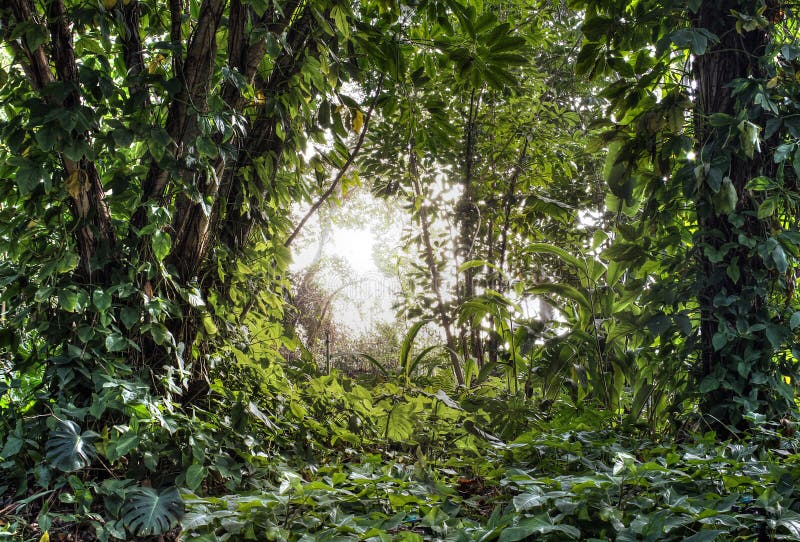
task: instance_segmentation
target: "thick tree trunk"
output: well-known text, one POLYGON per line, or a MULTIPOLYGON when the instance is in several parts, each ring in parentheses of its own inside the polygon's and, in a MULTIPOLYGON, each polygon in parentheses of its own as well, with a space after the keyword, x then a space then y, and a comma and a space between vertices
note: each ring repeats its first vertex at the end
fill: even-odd
MULTIPOLYGON (((78 274, 85 282, 102 283, 107 268, 114 255, 115 238, 103 185, 94 163, 84 158, 76 161, 60 153, 64 181, 71 200, 72 211, 76 222, 75 237, 79 258, 78 274)), ((11 47, 25 60, 24 68, 34 89, 40 91, 56 80, 73 85, 73 91, 60 100, 49 94, 46 98, 54 107, 74 109, 80 106, 81 100, 78 72, 69 25, 62 0, 55 0, 49 4, 47 18, 51 41, 52 59, 48 57, 42 44, 32 51, 23 39, 21 46, 18 42, 10 42, 11 47), (51 70, 51 60, 55 71, 55 78, 51 70)), ((17 21, 34 24, 33 16, 34 8, 28 0, 10 0, 10 6, 17 21)), ((75 141, 85 139, 88 135, 73 130, 71 136, 75 141)))
MULTIPOLYGON (((721 137, 709 123, 709 115, 723 113, 736 117, 740 109, 750 104, 737 104, 729 84, 735 80, 759 77, 758 59, 763 53, 767 35, 761 30, 738 33, 730 10, 748 11, 739 0, 722 0, 717 2, 703 2, 694 24, 695 28, 706 29, 718 36, 720 41, 695 59, 693 69, 697 85, 695 105, 695 126, 696 138, 701 147, 697 153, 699 161, 714 166, 713 159, 723 157, 730 160, 729 166, 719 173, 729 179, 738 197, 735 212, 745 223, 741 227, 750 237, 763 237, 763 224, 755 216, 755 207, 745 188, 748 181, 760 175, 771 176, 774 172, 773 160, 757 151, 752 158, 746 157, 741 150, 731 150, 726 137, 721 137)), ((761 258, 752 256, 746 247, 731 249, 723 263, 712 262, 701 248, 700 295, 702 377, 721 372, 733 375, 737 373, 736 363, 746 354, 743 341, 726 349, 715 348, 713 338, 724 324, 737 330, 737 323, 731 314, 721 318, 714 299, 719 295, 749 296, 750 308, 745 317, 753 323, 763 310, 766 292, 754 294, 758 281, 767 271, 761 258), (736 282, 726 272, 727 263, 737 260, 741 275, 736 282)), ((713 203, 713 189, 702 179, 697 204, 701 243, 717 249, 726 243, 738 243, 734 226, 726 214, 718 213, 713 203)), ((738 424, 742 418, 730 410, 737 410, 734 397, 750 395, 750 378, 745 375, 741 389, 720 388, 704 396, 701 407, 704 412, 727 424, 738 424)), ((762 352, 770 351, 762 337, 762 352)))

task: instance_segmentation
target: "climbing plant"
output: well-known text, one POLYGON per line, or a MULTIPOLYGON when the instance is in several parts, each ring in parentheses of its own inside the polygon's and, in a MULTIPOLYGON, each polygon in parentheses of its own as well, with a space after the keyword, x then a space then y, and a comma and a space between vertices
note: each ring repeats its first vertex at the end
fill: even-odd
POLYGON ((795 331, 800 322, 794 291, 798 239, 796 193, 800 166, 796 152, 797 79, 795 65, 798 49, 795 13, 789 4, 757 1, 593 2, 586 5, 585 40, 577 60, 577 72, 595 77, 614 74, 616 81, 604 87, 602 94, 608 101, 606 129, 599 142, 609 149, 605 175, 612 194, 611 205, 621 216, 616 243, 607 254, 653 284, 643 299, 662 308, 650 321, 673 369, 694 375, 692 389, 700 398, 700 410, 714 426, 731 432, 746 426, 744 414, 756 411, 776 420, 795 408, 792 383, 796 372, 795 331))

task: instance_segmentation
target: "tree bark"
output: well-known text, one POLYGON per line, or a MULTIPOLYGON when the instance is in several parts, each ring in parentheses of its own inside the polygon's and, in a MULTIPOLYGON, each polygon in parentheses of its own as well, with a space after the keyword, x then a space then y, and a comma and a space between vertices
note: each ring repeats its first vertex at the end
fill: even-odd
MULTIPOLYGON (((694 60, 693 70, 697 86, 695 106, 695 136, 701 147, 697 153, 700 160, 709 163, 716 156, 729 156, 730 166, 723 174, 728 176, 738 196, 735 213, 744 220, 743 230, 753 237, 764 237, 763 224, 756 216, 756 207, 744 188, 749 180, 760 175, 772 176, 776 170, 770 159, 757 152, 752 159, 743 156, 741 151, 731 151, 727 146, 727 138, 720 137, 708 121, 710 114, 722 113, 734 116, 746 105, 738 104, 729 84, 735 80, 762 76, 757 60, 763 53, 768 36, 764 30, 737 32, 731 10, 742 10, 742 2, 735 0, 721 0, 717 2, 703 2, 694 22, 695 28, 706 29, 719 37, 719 42, 694 60)), ((757 289, 758 276, 768 272, 761 257, 751 255, 746 247, 739 246, 730 252, 722 264, 712 262, 701 249, 700 293, 699 298, 701 322, 700 330, 702 370, 701 378, 720 370, 731 375, 737 374, 736 360, 745 354, 745 344, 741 341, 731 349, 715 349, 713 338, 723 324, 736 329, 737 323, 731 313, 723 317, 714 300, 717 295, 749 295, 751 304, 747 317, 753 324, 757 315, 762 316, 766 294, 747 294, 757 289), (735 283, 726 273, 726 265, 734 258, 738 258, 742 277, 735 283)), ((712 201, 713 191, 703 179, 697 203, 701 242, 717 249, 730 242, 738 244, 734 227, 726 215, 717 214, 712 201)), ((700 409, 727 424, 738 424, 742 418, 731 411, 739 410, 733 399, 737 396, 749 396, 751 383, 749 376, 743 376, 745 382, 742 389, 721 388, 703 396, 700 409)), ((759 344, 762 352, 771 351, 762 336, 759 344)))
MULTIPOLYGON (((113 250, 116 241, 106 200, 104 187, 94 164, 85 158, 75 161, 60 153, 59 155, 71 201, 72 213, 76 221, 75 237, 79 258, 79 275, 84 281, 96 283, 104 279, 104 271, 114 257, 113 250)), ((55 72, 54 76, 44 47, 40 45, 32 51, 24 40, 10 43, 13 49, 25 59, 24 68, 34 89, 40 91, 55 80, 72 85, 72 91, 61 101, 49 94, 46 98, 54 107, 73 109, 81 105, 80 86, 71 33, 66 16, 63 0, 54 0, 49 4, 47 16, 48 28, 51 38, 52 61, 55 72)), ((18 23, 34 23, 34 5, 27 0, 10 0, 10 7, 18 23)), ((88 134, 73 132, 70 136, 75 140, 86 139, 88 134)))

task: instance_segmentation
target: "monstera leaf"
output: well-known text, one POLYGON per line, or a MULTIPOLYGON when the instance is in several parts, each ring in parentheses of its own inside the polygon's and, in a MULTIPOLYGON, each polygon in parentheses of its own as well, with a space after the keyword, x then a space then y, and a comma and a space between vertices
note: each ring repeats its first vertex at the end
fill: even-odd
POLYGON ((125 526, 130 532, 139 537, 162 534, 178 524, 183 515, 184 505, 177 489, 173 487, 165 489, 160 492, 148 487, 138 487, 127 492, 125 504, 122 509, 122 519, 125 526))
POLYGON ((92 443, 99 435, 91 431, 81 433, 81 429, 74 421, 60 421, 56 430, 52 432, 46 444, 46 458, 55 468, 67 472, 84 468, 90 464, 96 453, 95 449, 92 443))

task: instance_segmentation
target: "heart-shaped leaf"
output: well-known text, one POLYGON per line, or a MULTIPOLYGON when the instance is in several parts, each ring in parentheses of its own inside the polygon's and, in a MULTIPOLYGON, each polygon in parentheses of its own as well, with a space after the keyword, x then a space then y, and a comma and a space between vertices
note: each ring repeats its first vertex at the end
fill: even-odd
POLYGON ((66 472, 80 469, 89 465, 96 454, 96 451, 92 443, 99 435, 91 431, 81 432, 80 427, 74 422, 68 420, 59 422, 58 428, 52 432, 46 444, 46 458, 56 468, 66 472))

